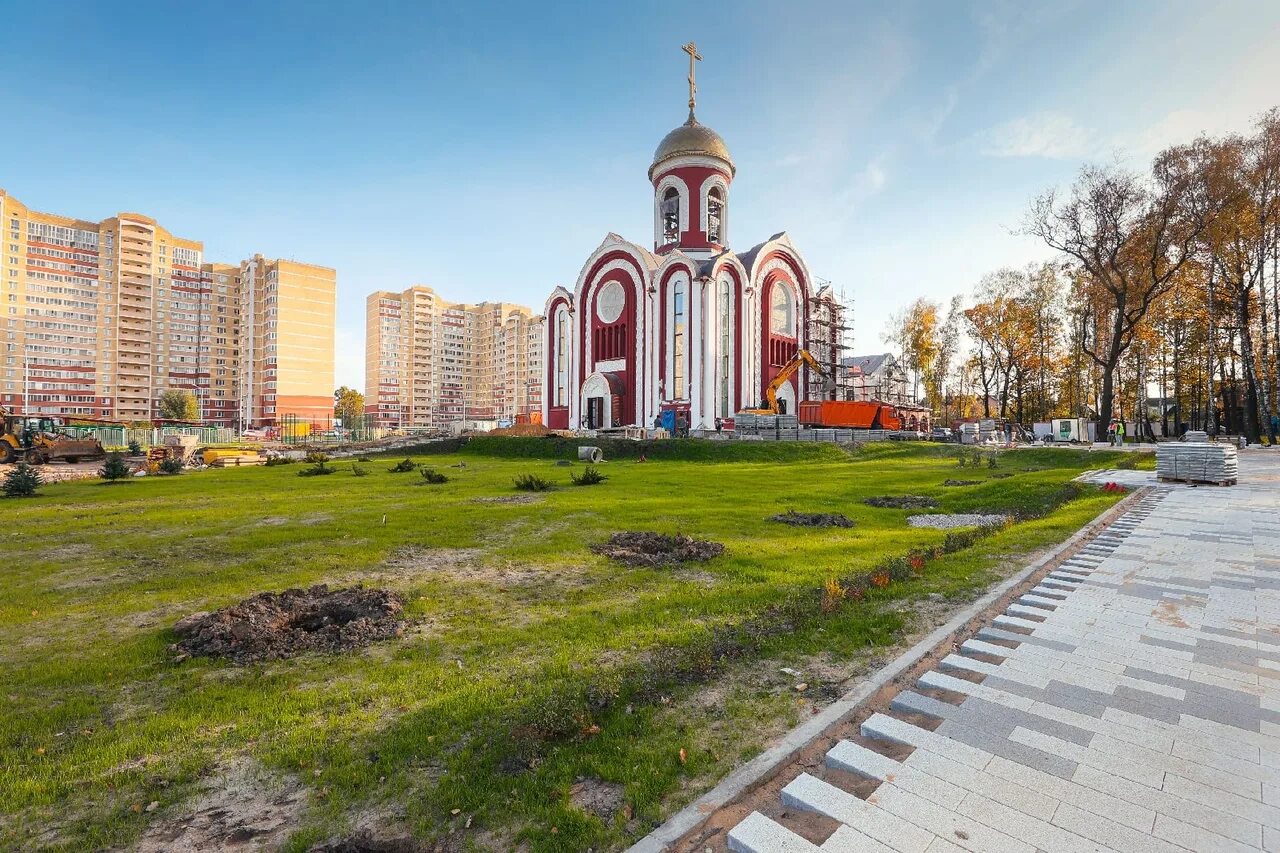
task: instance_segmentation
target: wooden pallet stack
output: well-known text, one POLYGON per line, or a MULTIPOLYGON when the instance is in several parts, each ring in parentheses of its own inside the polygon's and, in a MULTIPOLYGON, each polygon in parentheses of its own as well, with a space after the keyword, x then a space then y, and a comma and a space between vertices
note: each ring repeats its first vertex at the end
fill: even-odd
POLYGON ((1223 485, 1235 485, 1238 480, 1238 455, 1234 445, 1223 443, 1176 442, 1157 445, 1157 478, 1162 482, 1187 482, 1223 485))

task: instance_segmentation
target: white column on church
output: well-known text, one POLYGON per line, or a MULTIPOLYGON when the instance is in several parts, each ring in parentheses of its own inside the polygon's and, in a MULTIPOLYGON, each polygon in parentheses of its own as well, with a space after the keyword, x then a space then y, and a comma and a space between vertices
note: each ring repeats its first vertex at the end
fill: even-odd
POLYGON ((689 326, 690 372, 687 383, 690 402, 690 425, 695 428, 700 425, 702 416, 701 381, 703 366, 703 345, 704 341, 703 318, 704 313, 702 280, 692 276, 689 285, 689 326))
POLYGON ((719 289, 711 277, 703 281, 706 307, 705 313, 706 317, 704 340, 704 375, 702 379, 705 427, 714 429, 714 420, 717 415, 717 375, 720 369, 719 346, 719 289))

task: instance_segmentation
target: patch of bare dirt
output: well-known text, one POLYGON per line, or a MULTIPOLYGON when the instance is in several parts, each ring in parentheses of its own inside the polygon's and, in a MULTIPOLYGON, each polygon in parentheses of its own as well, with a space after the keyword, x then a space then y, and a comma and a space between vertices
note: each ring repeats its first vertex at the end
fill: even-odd
POLYGON ((360 833, 346 838, 331 838, 310 847, 307 853, 428 853, 434 849, 409 837, 381 838, 371 833, 360 833))
POLYGON ((175 851, 219 851, 239 849, 276 849, 282 846, 297 826, 302 809, 305 791, 295 780, 271 776, 255 763, 246 759, 231 765, 207 780, 204 792, 181 808, 178 816, 154 823, 146 829, 134 849, 140 853, 171 853, 175 851))
POLYGON ((671 535, 652 532, 623 532, 614 534, 605 542, 589 546, 593 552, 633 567, 672 567, 688 562, 709 560, 723 553, 725 547, 719 543, 703 540, 697 540, 682 534, 671 535))
POLYGON ((880 496, 865 498, 863 503, 870 506, 879 508, 910 509, 936 508, 939 502, 933 497, 918 495, 897 495, 895 496, 880 496))
POLYGON ((470 500, 474 503, 483 504, 531 504, 540 502, 544 499, 536 495, 509 495, 507 496, 475 497, 470 500))
POLYGON ((399 595, 386 590, 355 587, 331 590, 322 584, 306 589, 288 589, 281 593, 261 593, 213 613, 196 613, 179 620, 173 629, 180 639, 172 648, 179 653, 179 660, 188 655, 224 657, 238 663, 286 658, 306 652, 348 650, 400 635, 404 629, 403 602, 399 595))
POLYGON ((852 528, 855 522, 841 513, 811 513, 788 510, 789 511, 771 516, 769 520, 795 526, 852 528))
POLYGON ((570 800, 574 806, 586 812, 596 815, 607 823, 611 821, 615 814, 627 807, 624 785, 609 782, 593 777, 580 778, 571 787, 569 793, 570 800))
POLYGON ((954 479, 944 480, 943 485, 949 487, 959 487, 977 485, 981 484, 982 481, 976 480, 954 479))
POLYGON ((549 568, 537 565, 480 560, 487 551, 478 548, 462 549, 427 548, 410 546, 398 550, 378 569, 371 573, 363 573, 361 577, 391 578, 417 580, 427 577, 440 577, 453 581, 468 583, 480 582, 502 587, 530 586, 540 584, 573 584, 582 580, 583 572, 577 567, 549 568))

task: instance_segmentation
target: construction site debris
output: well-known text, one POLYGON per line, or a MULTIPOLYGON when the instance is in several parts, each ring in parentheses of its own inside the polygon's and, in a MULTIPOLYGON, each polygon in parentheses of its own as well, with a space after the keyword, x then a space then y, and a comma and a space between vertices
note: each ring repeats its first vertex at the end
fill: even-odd
POLYGON ((598 447, 594 446, 580 446, 578 449, 578 460, 597 464, 602 462, 604 458, 602 450, 598 447))
POLYGON ((614 534, 605 542, 590 546, 592 551, 629 566, 638 567, 671 567, 687 562, 709 560, 723 553, 725 547, 719 543, 691 538, 682 534, 671 535, 652 532, 623 532, 614 534))
POLYGON ((863 502, 867 505, 879 508, 906 509, 916 509, 935 508, 939 505, 936 499, 928 496, 916 495, 897 495, 895 496, 881 496, 866 498, 863 502))
POLYGON ((841 513, 805 513, 788 510, 789 511, 771 516, 769 520, 795 526, 826 527, 852 528, 855 522, 841 513))
POLYGON ((212 613, 196 613, 179 620, 172 628, 181 640, 172 647, 179 655, 224 657, 238 663, 286 658, 307 652, 329 652, 349 650, 400 635, 403 629, 403 599, 388 590, 355 587, 331 590, 322 584, 306 589, 291 588, 279 593, 259 593, 239 603, 212 613))

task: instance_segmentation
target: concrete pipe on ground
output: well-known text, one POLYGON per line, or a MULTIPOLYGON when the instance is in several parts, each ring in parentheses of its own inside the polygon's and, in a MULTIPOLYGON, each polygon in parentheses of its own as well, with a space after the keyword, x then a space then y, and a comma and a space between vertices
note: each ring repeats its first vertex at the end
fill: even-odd
POLYGON ((582 446, 578 448, 578 460, 593 463, 599 463, 603 461, 603 455, 602 451, 599 447, 591 446, 582 446))

